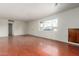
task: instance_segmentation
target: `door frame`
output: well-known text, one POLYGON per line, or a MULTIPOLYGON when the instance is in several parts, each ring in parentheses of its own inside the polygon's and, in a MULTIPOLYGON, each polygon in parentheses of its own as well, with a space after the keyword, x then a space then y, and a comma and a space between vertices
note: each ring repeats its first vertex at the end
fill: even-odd
POLYGON ((12 23, 8 23, 8 36, 13 36, 13 24, 12 23), (11 26, 11 27, 10 28, 10 26, 11 26))

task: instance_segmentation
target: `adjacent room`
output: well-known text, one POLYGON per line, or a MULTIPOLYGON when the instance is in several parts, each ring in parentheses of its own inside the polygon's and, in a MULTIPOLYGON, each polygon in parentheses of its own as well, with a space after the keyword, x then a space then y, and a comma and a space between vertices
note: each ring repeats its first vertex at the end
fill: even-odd
POLYGON ((79 3, 0 3, 0 56, 79 56, 79 3))

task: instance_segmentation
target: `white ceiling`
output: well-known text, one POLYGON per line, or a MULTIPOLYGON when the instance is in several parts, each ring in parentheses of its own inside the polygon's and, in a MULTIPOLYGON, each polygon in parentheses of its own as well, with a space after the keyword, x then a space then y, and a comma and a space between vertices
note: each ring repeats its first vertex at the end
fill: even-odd
POLYGON ((54 4, 56 3, 0 3, 0 18, 10 19, 23 20, 34 20, 42 18, 56 13, 63 11, 68 10, 72 8, 79 7, 79 4, 77 3, 73 3, 75 4, 69 3, 70 4, 66 3, 60 3, 57 5, 54 4))

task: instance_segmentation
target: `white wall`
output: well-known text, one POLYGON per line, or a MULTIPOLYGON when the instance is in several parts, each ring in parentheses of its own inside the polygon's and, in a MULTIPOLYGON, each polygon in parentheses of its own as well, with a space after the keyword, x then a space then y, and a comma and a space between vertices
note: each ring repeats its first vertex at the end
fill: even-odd
MULTIPOLYGON (((25 21, 15 21, 13 24, 13 35, 23 35, 27 33, 27 29, 26 31, 27 27, 27 26, 25 21)), ((6 19, 0 19, 0 37, 3 37, 8 36, 8 20, 6 19)))
POLYGON ((8 21, 5 19, 0 19, 0 37, 3 37, 8 36, 8 23, 7 25, 8 21))
POLYGON ((28 34, 36 35, 37 36, 44 37, 57 40, 61 41, 68 42, 68 28, 79 28, 79 8, 74 8, 76 9, 69 10, 55 15, 53 15, 49 17, 43 19, 31 21, 28 22, 28 34), (57 27, 58 31, 56 32, 52 30, 53 31, 41 31, 39 30, 40 26, 39 25, 40 21, 44 20, 48 20, 53 19, 56 18, 58 18, 58 29, 57 27))
POLYGON ((22 21, 15 21, 13 24, 13 35, 25 35, 27 32, 27 26, 26 22, 22 21))

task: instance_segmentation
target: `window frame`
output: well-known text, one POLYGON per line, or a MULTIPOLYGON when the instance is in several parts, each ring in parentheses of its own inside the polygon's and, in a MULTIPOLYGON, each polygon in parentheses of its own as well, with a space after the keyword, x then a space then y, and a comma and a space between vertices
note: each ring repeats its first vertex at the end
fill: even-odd
MULTIPOLYGON (((51 31, 55 29, 57 29, 58 25, 58 19, 56 18, 48 20, 40 21, 40 30, 43 31, 51 31), (45 26, 48 24, 44 25, 46 24, 43 23, 48 22, 51 23, 49 28, 47 29, 43 26, 45 26), (52 22, 50 22, 50 21, 51 21, 52 22)), ((47 26, 48 27, 50 25, 47 26)))

